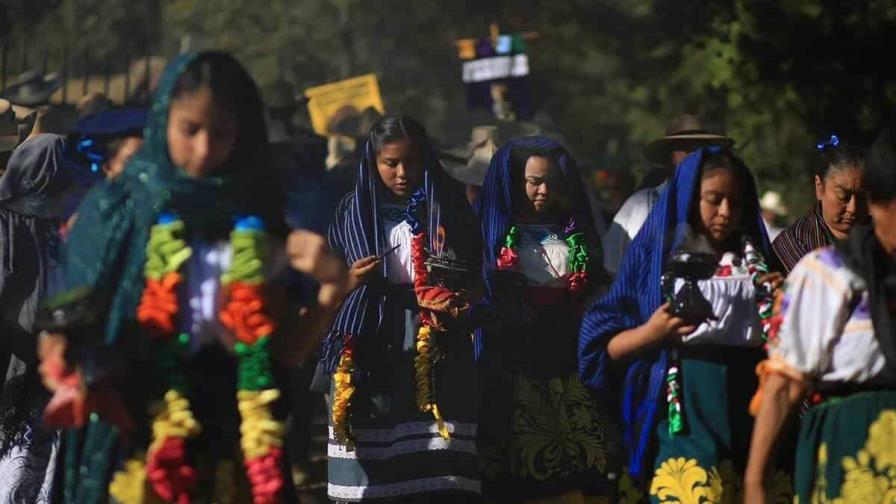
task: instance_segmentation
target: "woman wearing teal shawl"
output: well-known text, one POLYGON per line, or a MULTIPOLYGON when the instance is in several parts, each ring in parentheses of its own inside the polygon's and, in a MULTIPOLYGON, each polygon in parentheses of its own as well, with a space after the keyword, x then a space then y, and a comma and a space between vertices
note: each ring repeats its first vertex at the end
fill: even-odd
POLYGON ((44 381, 55 394, 44 416, 49 423, 66 427, 64 501, 77 502, 139 502, 154 498, 175 502, 199 500, 273 502, 293 500, 283 478, 282 426, 277 420, 279 391, 275 388, 277 367, 266 357, 276 354, 281 362, 291 363, 315 343, 342 297, 346 272, 321 253, 322 241, 300 232, 289 237, 291 264, 313 274, 322 284, 318 307, 289 315, 282 278, 287 258, 276 245, 286 239, 278 180, 268 152, 262 102, 252 78, 231 55, 212 52, 180 56, 169 64, 156 91, 144 134, 145 144, 120 177, 93 190, 81 205, 65 256, 66 284, 73 291, 50 307, 40 351, 44 381), (308 335, 290 339, 299 324, 308 335), (146 411, 150 399, 154 399, 160 411, 146 411), (148 415, 154 415, 151 435, 148 415))

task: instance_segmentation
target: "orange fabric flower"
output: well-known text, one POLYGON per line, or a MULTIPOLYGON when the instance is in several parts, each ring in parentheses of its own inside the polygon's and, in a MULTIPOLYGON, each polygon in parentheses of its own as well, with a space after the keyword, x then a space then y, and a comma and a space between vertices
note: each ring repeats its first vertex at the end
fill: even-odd
POLYGON ((220 318, 224 326, 234 332, 238 341, 248 344, 254 344, 259 338, 272 334, 275 329, 274 322, 264 312, 264 306, 262 286, 258 285, 249 285, 242 283, 234 283, 230 285, 228 301, 221 311, 220 318))
POLYGON ((183 279, 177 271, 166 274, 160 281, 147 278, 140 305, 137 310, 137 321, 155 337, 160 338, 170 338, 174 335, 176 318, 179 308, 177 294, 177 288, 183 279))

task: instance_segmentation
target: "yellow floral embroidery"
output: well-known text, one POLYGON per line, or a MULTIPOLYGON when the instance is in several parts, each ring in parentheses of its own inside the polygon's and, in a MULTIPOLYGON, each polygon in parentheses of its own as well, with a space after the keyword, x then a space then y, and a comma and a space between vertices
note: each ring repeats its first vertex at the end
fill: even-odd
POLYGON ((512 429, 510 472, 517 476, 542 480, 588 470, 595 470, 602 474, 606 472, 607 456, 604 434, 604 424, 588 391, 575 376, 551 379, 546 385, 517 375, 515 382, 516 395, 512 429))
POLYGON ((819 446, 817 457, 817 468, 815 485, 811 497, 811 504, 845 504, 856 503, 879 504, 896 502, 896 410, 884 410, 869 428, 869 435, 864 448, 859 450, 854 457, 845 456, 841 461, 844 476, 840 486, 840 496, 828 498, 828 488, 825 472, 828 460, 827 444, 823 443, 819 446))
MULTIPOLYGON (((720 463, 718 468, 712 466, 708 471, 698 465, 696 460, 679 457, 667 459, 656 471, 650 485, 650 494, 663 503, 696 504, 733 504, 742 502, 742 478, 730 460, 725 460, 720 463)), ((774 476, 768 495, 770 504, 785 504, 791 501, 791 481, 787 474, 779 471, 774 476)), ((626 504, 631 501, 623 500, 626 504)))
POLYGON ((638 486, 634 484, 634 482, 628 472, 624 472, 619 480, 618 487, 618 491, 619 497, 618 504, 639 504, 643 502, 645 498, 644 494, 638 486))

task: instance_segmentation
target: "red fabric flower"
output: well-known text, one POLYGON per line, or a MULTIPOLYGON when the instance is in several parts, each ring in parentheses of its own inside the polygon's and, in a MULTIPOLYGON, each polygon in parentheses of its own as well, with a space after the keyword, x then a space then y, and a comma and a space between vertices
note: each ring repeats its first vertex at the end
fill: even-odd
POLYGON ((509 269, 513 267, 518 263, 519 257, 517 253, 512 249, 508 247, 502 247, 500 251, 499 257, 497 259, 497 267, 500 269, 509 269))
POLYGON ((588 276, 586 272, 576 272, 571 274, 570 274, 567 280, 567 286, 570 293, 574 294, 578 294, 582 293, 585 289, 587 285, 588 281, 588 276))
POLYGON ((194 468, 190 467, 186 461, 186 442, 183 438, 175 437, 169 437, 164 440, 159 448, 149 454, 146 469, 147 479, 157 495, 167 502, 176 502, 180 504, 190 504, 190 493, 195 487, 198 481, 198 476, 194 468))
POLYGON ((282 456, 282 449, 273 447, 267 455, 244 461, 247 471, 247 475, 252 488, 253 504, 276 504, 279 500, 279 493, 284 484, 280 467, 280 460, 282 456))
POLYGON ((721 277, 730 277, 732 274, 732 266, 730 265, 723 265, 718 268, 716 272, 716 276, 721 277))

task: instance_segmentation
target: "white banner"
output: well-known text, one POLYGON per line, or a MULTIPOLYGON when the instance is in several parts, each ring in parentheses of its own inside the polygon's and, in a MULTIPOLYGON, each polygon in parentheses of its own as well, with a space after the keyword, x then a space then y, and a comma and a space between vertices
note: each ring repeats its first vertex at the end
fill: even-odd
POLYGON ((529 74, 529 69, 528 58, 526 54, 518 54, 511 56, 498 56, 485 58, 469 61, 463 63, 463 82, 467 83, 471 83, 525 76, 529 74))

